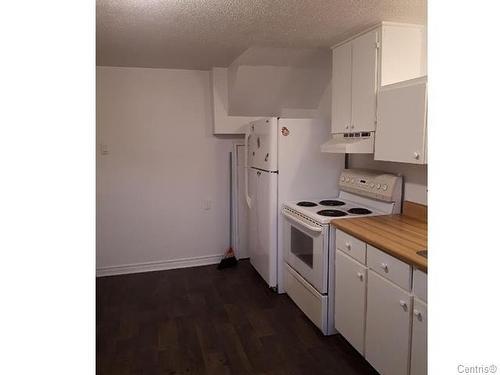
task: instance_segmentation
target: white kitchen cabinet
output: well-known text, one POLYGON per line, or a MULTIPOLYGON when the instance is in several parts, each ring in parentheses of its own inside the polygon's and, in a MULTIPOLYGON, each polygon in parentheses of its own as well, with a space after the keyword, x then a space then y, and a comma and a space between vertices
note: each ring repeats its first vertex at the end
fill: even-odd
POLYGON ((380 73, 379 86, 383 86, 427 75, 427 41, 426 28, 421 25, 390 23, 383 22, 381 27, 380 59, 380 73))
POLYGON ((377 36, 378 30, 373 30, 353 40, 333 49, 332 76, 332 133, 341 133, 365 131, 375 131, 377 72, 377 36))
POLYGON ((352 54, 352 43, 346 43, 333 50, 333 54, 332 67, 333 65, 332 78, 333 83, 332 88, 332 133, 339 133, 348 132, 351 127, 351 86, 352 66, 351 62, 352 54))
POLYGON ((381 24, 356 35, 333 47, 332 72, 332 133, 337 134, 341 133, 372 132, 377 129, 377 97, 378 89, 382 86, 416 78, 427 74, 426 59, 426 34, 424 26, 417 25, 382 22, 381 24))
POLYGON ((413 295, 419 299, 424 302, 427 302, 427 273, 424 272, 416 268, 414 268, 413 273, 413 295))
POLYGON ((378 30, 373 30, 357 38, 352 41, 352 112, 351 131, 355 132, 364 131, 375 131, 376 109, 377 73, 377 52, 378 30))
POLYGON ((412 330, 411 353, 410 375, 427 375, 427 304, 417 298, 414 298, 412 330))
POLYGON ((384 375, 401 375, 408 374, 409 366, 410 330, 412 307, 412 297, 409 293, 371 270, 368 270, 367 293, 366 333, 365 340, 365 358, 377 371, 384 375))
MULTIPOLYGON (((332 47, 332 71, 332 139, 321 147, 322 152, 343 153, 372 153, 376 152, 379 127, 378 106, 381 87, 427 75, 426 28, 422 25, 383 22, 332 47)), ((426 162, 426 151, 407 142, 400 143, 395 132, 389 143, 389 152, 393 149, 412 149, 405 154, 412 155, 419 165, 426 162)), ((384 138, 383 144, 379 142, 378 148, 383 152, 388 144, 384 138)), ((408 124, 404 124, 401 128, 408 128, 413 125, 413 120, 408 124)), ((393 160, 381 155, 379 160, 393 160)), ((394 161, 400 161, 401 157, 397 154, 394 161)))
POLYGON ((374 159, 378 160, 419 164, 425 164, 427 160, 426 144, 427 138, 427 80, 425 76, 415 79, 381 87, 379 91, 377 114, 378 121, 377 126, 377 135, 375 139, 375 152, 374 159))
POLYGON ((335 284, 335 327, 350 343, 359 353, 364 354, 365 311, 366 299, 366 267, 341 251, 336 249, 335 284))

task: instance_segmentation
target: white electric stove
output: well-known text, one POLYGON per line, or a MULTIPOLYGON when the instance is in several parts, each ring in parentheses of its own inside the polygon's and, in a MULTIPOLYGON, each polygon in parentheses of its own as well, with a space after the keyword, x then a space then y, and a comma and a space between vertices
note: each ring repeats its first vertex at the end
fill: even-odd
POLYGON ((284 219, 283 235, 284 253, 284 290, 290 297, 318 327, 325 335, 334 334, 334 300, 335 230, 330 226, 331 220, 346 220, 352 218, 400 213, 401 208, 402 186, 402 177, 381 172, 347 169, 342 172, 339 179, 340 194, 336 197, 285 202, 282 208, 284 219))

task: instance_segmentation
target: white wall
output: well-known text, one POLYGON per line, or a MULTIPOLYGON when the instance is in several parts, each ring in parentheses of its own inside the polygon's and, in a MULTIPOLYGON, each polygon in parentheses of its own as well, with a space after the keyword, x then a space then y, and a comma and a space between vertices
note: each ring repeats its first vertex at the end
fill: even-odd
POLYGON ((210 99, 209 71, 102 67, 98 67, 96 76, 97 124, 97 143, 108 145, 108 155, 97 154, 97 261, 98 275, 171 267, 170 261, 191 258, 186 262, 177 262, 174 266, 216 261, 228 246, 229 214, 229 154, 233 141, 214 137, 210 99), (212 202, 210 211, 202 208, 206 199, 212 202))
POLYGON ((349 154, 349 168, 361 168, 381 170, 392 173, 401 173, 404 177, 404 195, 403 199, 406 200, 422 204, 427 205, 427 165, 417 165, 402 163, 374 161, 373 154, 349 154))

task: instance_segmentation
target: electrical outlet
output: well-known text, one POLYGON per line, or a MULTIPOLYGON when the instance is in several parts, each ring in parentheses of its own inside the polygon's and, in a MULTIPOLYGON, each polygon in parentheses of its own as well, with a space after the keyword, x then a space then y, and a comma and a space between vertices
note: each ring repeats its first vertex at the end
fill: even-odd
POLYGON ((108 155, 109 153, 108 145, 106 144, 100 144, 100 151, 101 155, 108 155))
POLYGON ((203 201, 203 209, 208 211, 209 210, 212 208, 212 201, 208 199, 207 199, 203 201))

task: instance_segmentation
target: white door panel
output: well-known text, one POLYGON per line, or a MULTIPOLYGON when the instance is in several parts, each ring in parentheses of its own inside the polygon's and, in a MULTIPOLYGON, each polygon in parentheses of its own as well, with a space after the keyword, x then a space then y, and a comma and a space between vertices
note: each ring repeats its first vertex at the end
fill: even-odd
POLYGON ((374 30, 357 38, 352 41, 352 123, 354 131, 375 131, 376 107, 377 68, 377 49, 376 47, 378 30, 374 30))
POLYGON ((236 175, 234 180, 236 183, 236 199, 234 200, 236 204, 235 231, 236 237, 234 243, 236 246, 236 254, 238 258, 248 258, 248 208, 245 195, 245 175, 246 171, 244 161, 246 149, 243 145, 236 145, 235 149, 236 161, 236 175))
POLYGON ((427 90, 426 77, 383 87, 379 90, 377 135, 375 141, 375 160, 379 160, 420 164, 424 164, 426 160, 425 143, 426 145, 427 90))
POLYGON ((249 165, 252 167, 268 171, 278 171, 277 154, 277 118, 266 118, 250 123, 250 129, 251 135, 249 141, 250 156, 249 165))
POLYGON ((412 342, 410 375, 427 375, 427 304, 416 298, 414 300, 412 334, 412 342))
POLYGON ((335 327, 359 353, 364 354, 365 315, 366 309, 366 276, 367 268, 339 250, 336 250, 335 269, 335 327))
POLYGON ((340 133, 347 132, 351 124, 351 84, 352 66, 351 43, 347 43, 338 47, 333 50, 332 73, 332 133, 340 133))
POLYGON ((412 311, 412 303, 410 294, 391 282, 385 279, 369 269, 367 287, 367 301, 365 357, 370 364, 380 373, 386 375, 397 375, 408 374, 409 364, 410 329, 410 315, 412 311))
POLYGON ((254 258, 256 257, 257 243, 257 207, 255 203, 256 196, 257 180, 257 170, 252 168, 248 168, 248 173, 249 195, 252 201, 252 205, 248 210, 248 246, 247 248, 250 259, 254 258))
POLYGON ((252 206, 250 210, 249 252, 251 263, 270 287, 276 287, 277 269, 277 174, 253 169, 250 169, 250 196, 252 200, 252 206))

